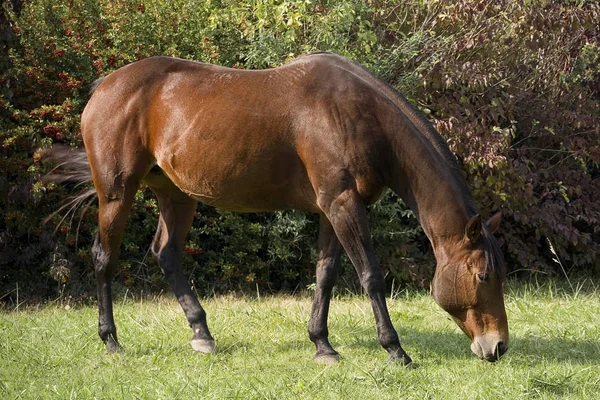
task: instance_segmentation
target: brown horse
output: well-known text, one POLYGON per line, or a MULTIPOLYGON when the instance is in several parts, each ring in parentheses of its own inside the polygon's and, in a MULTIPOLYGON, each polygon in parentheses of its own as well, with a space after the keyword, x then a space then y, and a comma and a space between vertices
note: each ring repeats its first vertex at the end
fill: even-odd
MULTIPOLYGON (((340 357, 328 341, 328 309, 342 248, 347 252, 372 303, 380 343, 394 360, 407 364, 412 361, 402 348, 386 307, 383 274, 377 262, 367 222, 367 206, 376 201, 386 186, 399 195, 416 214, 434 249, 437 267, 431 290, 436 302, 451 315, 472 341, 471 350, 480 357, 493 362, 508 349, 508 329, 502 290, 505 266, 498 245, 491 233, 498 228, 500 217, 499 213, 483 224, 457 163, 441 136, 407 100, 360 65, 330 53, 311 54, 276 69, 255 71, 238 70, 166 57, 149 58, 126 66, 101 79, 82 114, 81 125, 87 159, 77 157, 83 150, 62 154, 64 166, 79 175, 74 180, 92 179, 99 199, 99 231, 93 249, 99 308, 99 335, 111 353, 119 348, 112 307, 111 285, 128 216, 135 194, 143 181, 157 196, 160 209, 158 228, 151 247, 193 330, 192 348, 209 354, 215 347, 204 312, 182 272, 181 257, 185 239, 193 219, 198 201, 220 208, 244 212, 296 209, 320 213, 316 292, 308 329, 310 339, 316 346, 316 361, 333 362, 340 357)), ((59 149, 52 151, 56 160, 61 157, 59 149)))

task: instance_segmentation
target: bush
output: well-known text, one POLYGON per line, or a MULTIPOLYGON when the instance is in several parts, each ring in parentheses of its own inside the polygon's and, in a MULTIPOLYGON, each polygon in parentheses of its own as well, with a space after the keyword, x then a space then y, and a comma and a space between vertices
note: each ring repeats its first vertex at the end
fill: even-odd
POLYGON ((512 270, 553 272, 555 256, 580 271, 599 265, 598 218, 600 214, 598 168, 600 157, 598 117, 599 113, 600 73, 597 67, 600 55, 598 21, 600 8, 594 2, 532 2, 528 5, 506 1, 495 2, 443 1, 416 13, 397 14, 386 22, 389 30, 412 35, 413 22, 406 15, 413 15, 422 33, 418 51, 407 65, 404 57, 377 57, 389 80, 394 80, 418 71, 421 87, 414 85, 405 89, 429 116, 462 162, 475 196, 484 214, 501 209, 505 216, 501 234, 512 270))
MULTIPOLYGON (((0 166, 5 172, 0 181, 0 298, 13 299, 17 281, 22 292, 47 298, 65 290, 74 295, 85 295, 93 290, 89 249, 96 229, 95 204, 64 219, 56 214, 46 226, 41 223, 73 189, 37 182, 45 167, 40 166, 38 149, 57 143, 80 145, 79 117, 87 100, 89 83, 130 62, 154 55, 169 55, 239 68, 272 68, 304 53, 327 50, 339 53, 366 65, 407 95, 432 121, 460 160, 484 216, 501 209, 505 216, 500 235, 511 271, 554 273, 556 257, 580 273, 599 267, 599 187, 598 100, 600 96, 598 6, 595 2, 425 1, 389 2, 260 0, 249 2, 228 1, 152 0, 145 1, 33 0, 24 5, 20 15, 8 12, 16 40, 9 43, 8 66, 0 75, 0 166)), ((293 288, 311 283, 315 272, 317 219, 298 212, 240 215, 200 206, 186 246, 185 266, 197 289, 203 293, 259 286, 272 289, 293 288)), ((426 286, 435 266, 426 240, 413 215, 400 200, 388 193, 370 212, 374 242, 389 280, 426 286)), ((148 189, 139 191, 123 245, 121 265, 117 280, 124 288, 164 289, 160 271, 147 252, 156 226, 158 209, 148 189)), ((342 282, 356 286, 353 272, 346 260, 342 282)))

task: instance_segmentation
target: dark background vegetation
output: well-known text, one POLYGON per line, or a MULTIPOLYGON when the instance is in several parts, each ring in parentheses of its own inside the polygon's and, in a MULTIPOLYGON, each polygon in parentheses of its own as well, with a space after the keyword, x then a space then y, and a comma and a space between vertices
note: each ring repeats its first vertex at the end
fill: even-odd
MULTIPOLYGON (((41 163, 39 150, 58 142, 80 147, 79 117, 86 103, 90 82, 122 66, 152 55, 168 55, 239 68, 266 68, 278 66, 304 53, 330 50, 364 64, 403 93, 424 112, 448 142, 462 166, 484 217, 501 210, 505 216, 499 235, 511 275, 595 273, 600 270, 599 102, 600 98, 600 7, 596 1, 522 1, 410 0, 406 1, 298 0, 201 1, 183 0, 15 0, 3 3, 5 13, 0 18, 0 284, 0 302, 16 302, 17 295, 34 301, 64 295, 84 297, 94 294, 90 247, 96 228, 96 204, 67 215, 55 215, 45 226, 41 221, 53 212, 62 200, 79 189, 43 184, 39 177, 49 168, 41 163)), ((317 217, 301 213, 235 214, 200 205, 186 247, 185 268, 199 294, 237 290, 291 290, 309 285, 314 278, 317 217)), ((429 246, 412 213, 389 192, 370 212, 375 245, 390 284, 427 286, 435 265, 429 246)), ((160 270, 147 250, 157 223, 158 205, 147 189, 138 193, 123 245, 116 290, 157 291, 166 288, 160 270)), ((347 260, 339 284, 356 289, 353 271, 347 260)))

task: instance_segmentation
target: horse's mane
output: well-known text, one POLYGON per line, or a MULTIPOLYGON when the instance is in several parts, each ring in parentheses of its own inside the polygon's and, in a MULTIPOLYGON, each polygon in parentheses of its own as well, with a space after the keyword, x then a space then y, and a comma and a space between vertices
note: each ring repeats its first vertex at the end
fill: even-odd
POLYGON ((484 252, 487 267, 491 270, 502 280, 506 278, 506 267, 501 249, 497 240, 489 230, 484 222, 481 235, 483 240, 484 252))

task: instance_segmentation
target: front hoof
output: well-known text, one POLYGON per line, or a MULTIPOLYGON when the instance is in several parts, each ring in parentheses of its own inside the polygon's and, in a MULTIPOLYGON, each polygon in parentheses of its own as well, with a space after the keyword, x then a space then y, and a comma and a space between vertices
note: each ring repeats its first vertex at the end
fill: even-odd
POLYGON ((400 364, 410 368, 411 367, 413 366, 412 361, 412 360, 406 353, 402 352, 390 355, 389 360, 391 362, 400 364))
POLYGON ((326 365, 330 365, 338 363, 340 361, 340 357, 338 353, 330 354, 319 354, 317 353, 314 358, 314 361, 319 364, 326 365))
POLYGON ((205 354, 209 354, 214 352, 215 348, 215 344, 214 340, 208 339, 192 339, 190 343, 190 344, 193 349, 194 350, 205 354))
POLYGON ((108 353, 109 354, 113 354, 122 353, 123 351, 122 347, 121 347, 117 341, 111 338, 109 338, 109 339, 105 341, 106 349, 108 353))

